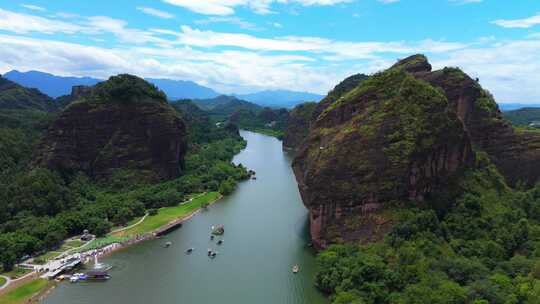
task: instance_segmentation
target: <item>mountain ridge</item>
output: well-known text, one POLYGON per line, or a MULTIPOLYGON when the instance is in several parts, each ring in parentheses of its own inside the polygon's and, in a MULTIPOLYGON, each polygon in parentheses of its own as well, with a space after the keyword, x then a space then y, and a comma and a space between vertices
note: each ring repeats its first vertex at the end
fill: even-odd
MULTIPOLYGON (((51 97, 56 98, 68 95, 72 92, 72 87, 81 86, 93 86, 105 80, 91 77, 82 77, 60 76, 49 73, 34 70, 25 72, 21 72, 17 70, 13 70, 4 74, 4 77, 25 87, 38 89, 51 97)), ((307 92, 302 92, 286 90, 267 90, 246 94, 229 94, 240 99, 252 102, 263 106, 292 108, 296 105, 308 101, 318 101, 324 96, 307 92)), ((189 80, 176 80, 164 78, 153 78, 149 77, 144 79, 154 84, 167 94, 169 100, 192 99, 209 99, 225 95, 213 89, 189 80)))
MULTIPOLYGON (((449 192, 453 181, 475 162, 478 153, 485 154, 501 173, 511 187, 520 184, 531 186, 537 181, 540 173, 540 133, 515 131, 504 119, 492 96, 473 79, 458 69, 450 68, 434 71, 424 55, 415 55, 401 61, 387 70, 375 74, 355 85, 347 86, 335 96, 331 93, 319 104, 320 110, 315 113, 308 136, 301 145, 292 164, 304 203, 310 211, 311 234, 315 245, 324 248, 331 244, 355 241, 370 242, 380 240, 392 226, 392 217, 388 215, 400 204, 421 204, 437 193, 449 192)), ((442 200, 438 208, 449 208, 450 201, 442 200)))

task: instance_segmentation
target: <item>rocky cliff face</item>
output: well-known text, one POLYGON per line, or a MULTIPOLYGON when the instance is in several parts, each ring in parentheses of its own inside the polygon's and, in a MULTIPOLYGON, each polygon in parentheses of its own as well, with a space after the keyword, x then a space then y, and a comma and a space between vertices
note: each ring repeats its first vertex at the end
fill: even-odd
POLYGON ((477 150, 486 152, 492 161, 506 179, 508 184, 514 186, 521 182, 531 187, 537 181, 540 174, 540 137, 538 132, 530 131, 515 131, 510 122, 505 120, 492 95, 481 87, 477 81, 471 78, 460 70, 453 68, 446 68, 440 71, 430 72, 421 72, 415 76, 443 90, 450 103, 450 110, 456 112, 463 123, 470 136, 473 147, 477 150))
POLYGON ((165 180, 177 177, 181 174, 186 146, 186 134, 184 122, 167 102, 164 94, 143 80, 129 75, 119 75, 99 84, 81 99, 69 105, 56 121, 52 125, 34 153, 33 165, 47 167, 68 174, 80 171, 99 179, 109 177, 120 169, 129 171, 148 180, 165 180))
POLYGON ((58 110, 58 108, 53 99, 36 89, 31 89, 23 87, 7 79, 0 76, 0 109, 18 109, 37 110, 51 112, 58 110))
POLYGON ((311 125, 312 119, 313 114, 317 106, 317 103, 309 102, 311 103, 304 103, 296 106, 289 114, 286 124, 286 128, 284 133, 283 144, 284 147, 290 149, 295 149, 301 145, 301 144, 307 136, 311 125))
POLYGON ((63 108, 67 106, 71 103, 82 98, 87 96, 91 94, 92 90, 92 87, 88 86, 84 86, 80 85, 82 86, 73 86, 70 94, 59 97, 55 100, 58 106, 63 108))
POLYGON ((517 134, 502 118, 496 104, 490 94, 482 89, 478 83, 457 69, 447 69, 433 72, 425 56, 417 55, 401 61, 390 69, 363 80, 357 85, 332 96, 332 92, 319 106, 308 137, 301 146, 293 165, 304 203, 310 210, 311 232, 314 243, 322 248, 330 243, 357 240, 368 241, 379 239, 392 225, 392 207, 404 204, 422 203, 434 193, 444 190, 451 178, 458 176, 474 159, 473 149, 486 152, 511 183, 523 178, 530 183, 537 180, 539 174, 540 148, 530 149, 533 145, 538 147, 539 137, 531 133, 517 134))
POLYGON ((300 104, 292 110, 286 124, 286 129, 284 133, 284 137, 283 144, 285 148, 292 149, 298 149, 307 137, 311 125, 323 111, 327 107, 346 93, 357 87, 360 83, 368 78, 368 76, 364 74, 356 74, 347 78, 340 83, 319 103, 308 103, 300 104))

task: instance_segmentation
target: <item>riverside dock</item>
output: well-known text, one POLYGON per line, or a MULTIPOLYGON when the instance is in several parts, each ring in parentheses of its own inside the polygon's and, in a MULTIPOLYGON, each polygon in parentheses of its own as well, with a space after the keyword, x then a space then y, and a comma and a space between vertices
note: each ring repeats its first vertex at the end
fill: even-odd
POLYGON ((40 277, 42 278, 51 280, 55 278, 59 275, 65 272, 73 269, 82 263, 82 260, 79 258, 72 258, 65 260, 58 260, 52 261, 44 266, 48 268, 43 268, 46 272, 40 277))

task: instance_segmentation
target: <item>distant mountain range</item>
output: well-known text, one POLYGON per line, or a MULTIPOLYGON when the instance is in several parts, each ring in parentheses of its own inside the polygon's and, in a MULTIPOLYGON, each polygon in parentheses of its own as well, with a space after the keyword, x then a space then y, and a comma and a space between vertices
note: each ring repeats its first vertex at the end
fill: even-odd
POLYGON ((170 100, 187 99, 205 99, 217 97, 221 94, 207 87, 198 84, 192 81, 161 79, 145 78, 148 82, 152 83, 160 89, 165 92, 170 100))
POLYGON ((530 104, 512 103, 498 103, 499 107, 501 110, 502 111, 509 111, 516 110, 524 108, 540 108, 540 104, 530 104))
POLYGON ((210 117, 216 120, 223 120, 228 119, 232 115, 237 112, 242 111, 251 113, 255 115, 259 113, 265 109, 261 106, 251 102, 239 99, 233 96, 222 95, 211 99, 197 99, 193 100, 194 104, 203 110, 207 111, 209 113, 210 117))
POLYGON ((240 99, 248 101, 264 106, 282 108, 292 108, 297 105, 301 103, 309 101, 313 101, 317 102, 321 100, 325 96, 316 94, 303 92, 299 92, 283 90, 269 90, 250 94, 234 95, 240 99))
MULTIPOLYGON (((70 93, 73 86, 85 85, 86 86, 92 86, 104 80, 87 77, 65 77, 37 71, 21 72, 14 70, 5 74, 4 77, 23 86, 30 88, 37 88, 42 92, 54 98, 66 95, 70 93)), ((219 96, 220 94, 207 87, 201 86, 191 81, 181 81, 165 79, 156 79, 148 78, 147 80, 155 85, 165 92, 170 99, 213 98, 219 96)))
POLYGON ((14 70, 2 75, 6 78, 27 88, 35 88, 39 90, 43 93, 51 97, 56 98, 61 96, 70 94, 73 86, 83 85, 88 86, 92 86, 102 81, 101 80, 88 77, 64 77, 37 71, 21 72, 14 70))
MULTIPOLYGON (((25 87, 38 89, 42 92, 54 98, 70 94, 73 86, 92 86, 104 80, 88 77, 64 77, 38 71, 21 72, 14 70, 3 75, 4 77, 25 87)), ((234 94, 237 98, 255 103, 262 106, 291 108, 306 101, 319 101, 324 96, 305 92, 299 92, 283 90, 275 90, 271 91, 265 91, 249 94, 234 94)), ((218 97, 222 95, 214 90, 191 81, 149 78, 145 79, 152 83, 166 93, 170 100, 187 99, 210 99, 218 97)))

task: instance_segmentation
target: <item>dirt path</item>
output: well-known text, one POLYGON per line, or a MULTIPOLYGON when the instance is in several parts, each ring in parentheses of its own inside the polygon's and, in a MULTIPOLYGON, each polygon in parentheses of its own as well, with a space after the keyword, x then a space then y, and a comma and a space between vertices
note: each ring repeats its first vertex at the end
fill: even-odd
POLYGON ((127 230, 137 226, 143 222, 145 220, 148 215, 148 213, 146 213, 139 221, 134 224, 127 227, 121 228, 110 232, 109 234, 111 235, 127 230))
POLYGON ((33 271, 19 278, 15 279, 10 279, 9 277, 3 276, 1 276, 7 279, 6 283, 2 286, 0 288, 0 295, 2 295, 8 292, 9 291, 14 289, 19 286, 36 278, 36 276, 37 272, 33 271))

